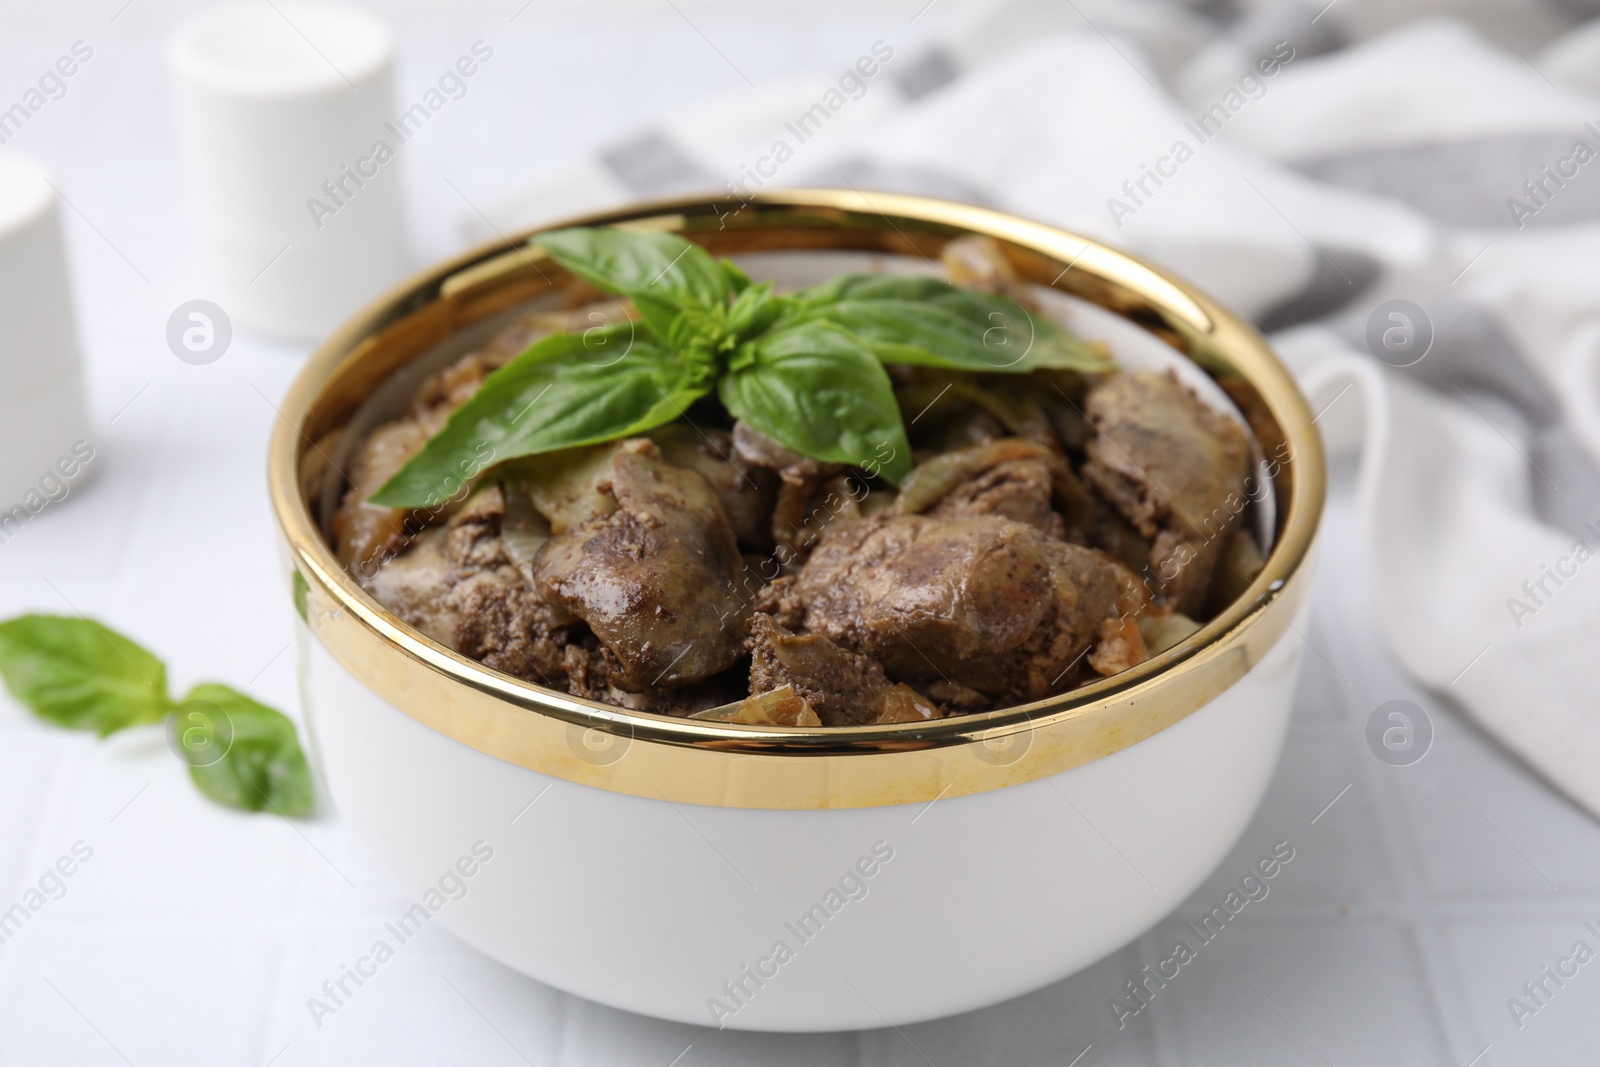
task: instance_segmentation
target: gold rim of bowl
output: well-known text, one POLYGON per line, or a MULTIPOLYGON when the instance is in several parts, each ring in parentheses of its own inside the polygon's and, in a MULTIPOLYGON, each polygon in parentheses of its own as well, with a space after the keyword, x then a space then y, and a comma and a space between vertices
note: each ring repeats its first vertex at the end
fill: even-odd
MULTIPOLYGON (((1243 596, 1183 642, 1132 669, 1037 703, 929 722, 845 728, 757 727, 630 712, 498 673, 426 637, 380 605, 338 563, 303 496, 297 475, 302 457, 393 372, 455 332, 547 293, 562 271, 521 234, 475 250, 408 280, 344 324, 316 350, 284 398, 269 448, 270 497, 287 549, 296 602, 314 638, 361 684, 412 718, 463 745, 547 775, 607 790, 679 803, 773 809, 826 809, 931 802, 1039 779, 1120 751, 1185 718, 1243 678, 1287 632, 1306 595, 1325 488, 1324 459, 1310 410, 1288 372, 1254 329, 1186 283, 1128 254, 1061 229, 982 208, 904 195, 831 190, 792 190, 752 196, 658 201, 561 223, 673 230, 722 255, 756 251, 851 250, 934 257, 951 237, 976 233, 996 238, 1023 277, 1118 313, 1183 353, 1223 387, 1244 412, 1266 452, 1279 460, 1272 477, 1277 505, 1275 540, 1263 570, 1243 596)), ((311 717, 341 715, 339 706, 313 706, 311 717)))

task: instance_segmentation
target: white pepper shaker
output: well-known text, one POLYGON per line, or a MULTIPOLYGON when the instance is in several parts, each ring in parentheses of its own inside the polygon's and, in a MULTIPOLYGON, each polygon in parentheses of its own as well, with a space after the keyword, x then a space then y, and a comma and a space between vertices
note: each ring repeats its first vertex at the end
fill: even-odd
POLYGON ((25 157, 0 154, 0 321, 6 335, 0 345, 0 546, 17 535, 34 516, 64 499, 88 472, 96 452, 90 440, 77 333, 57 192, 43 167, 25 157))
POLYGON ((294 337, 319 337, 407 273, 396 140, 385 125, 393 118, 393 38, 385 22, 369 12, 348 6, 280 1, 209 8, 182 24, 171 41, 170 60, 177 82, 190 215, 203 260, 206 286, 230 318, 263 331, 294 337))

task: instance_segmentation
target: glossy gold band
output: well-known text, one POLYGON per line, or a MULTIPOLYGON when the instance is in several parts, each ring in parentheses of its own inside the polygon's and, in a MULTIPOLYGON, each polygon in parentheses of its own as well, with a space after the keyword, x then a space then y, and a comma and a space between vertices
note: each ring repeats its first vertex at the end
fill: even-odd
POLYGON ((1129 671, 1035 704, 927 723, 833 729, 758 727, 696 721, 633 712, 567 695, 490 670, 422 636, 372 600, 338 564, 312 517, 297 477, 301 457, 321 434, 341 425, 377 384, 436 343, 480 321, 548 292, 557 268, 519 237, 476 250, 410 280, 357 315, 317 350, 286 396, 268 454, 270 494, 312 633, 357 680, 398 709, 446 736, 501 759, 560 778, 618 792, 685 803, 757 808, 816 809, 922 802, 1030 781, 1120 751, 1192 713, 1243 677, 1281 638, 1306 595, 1326 482, 1321 444, 1309 410, 1290 376, 1253 329, 1192 288, 1135 258, 1074 234, 988 210, 910 196, 800 189, 741 199, 668 201, 570 221, 564 225, 622 225, 680 231, 719 255, 761 250, 846 249, 933 257, 952 236, 976 232, 997 238, 1023 277, 1095 303, 1138 324, 1192 359, 1234 397, 1276 463, 1277 537, 1264 569, 1245 595, 1189 639, 1129 671))

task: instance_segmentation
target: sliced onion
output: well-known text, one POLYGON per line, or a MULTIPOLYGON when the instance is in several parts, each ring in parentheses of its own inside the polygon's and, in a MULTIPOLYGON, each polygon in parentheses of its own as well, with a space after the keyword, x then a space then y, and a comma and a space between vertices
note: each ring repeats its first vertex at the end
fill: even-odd
POLYGON ((1141 617, 1137 626, 1150 655, 1154 656, 1176 645, 1200 629, 1200 623, 1180 613, 1152 614, 1141 617))
POLYGON ((502 518, 502 538, 507 554, 518 567, 525 568, 531 565, 536 554, 551 535, 550 524, 535 507, 532 499, 522 486, 507 484, 505 488, 505 512, 502 518))
POLYGON ((609 479, 611 461, 617 450, 637 446, 624 441, 564 450, 512 460, 503 466, 502 475, 508 485, 519 489, 531 499, 533 507, 548 520, 551 534, 559 534, 595 515, 609 514, 617 509, 616 499, 599 487, 609 479))
POLYGON ((809 703, 788 685, 749 697, 742 701, 690 715, 690 719, 756 725, 797 726, 821 726, 820 720, 809 703))
POLYGON ((897 683, 886 693, 884 705, 874 723, 884 724, 928 721, 942 717, 938 708, 914 689, 902 683, 897 683))

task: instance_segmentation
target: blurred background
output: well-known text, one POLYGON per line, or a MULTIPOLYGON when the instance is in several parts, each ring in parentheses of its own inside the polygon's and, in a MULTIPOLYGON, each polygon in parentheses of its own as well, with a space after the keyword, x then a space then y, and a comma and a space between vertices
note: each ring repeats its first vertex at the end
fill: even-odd
POLYGON ((0 3, 0 614, 85 612, 159 650, 178 684, 225 678, 298 718, 291 615, 264 484, 264 451, 279 399, 318 338, 390 284, 449 255, 578 212, 679 193, 821 185, 919 193, 984 204, 1067 227, 1149 256, 1253 319, 1301 378, 1331 449, 1333 489, 1301 694, 1282 770, 1235 855, 1168 923, 1097 966, 1040 993, 959 1019, 860 1035, 762 1038, 656 1023, 575 1000, 504 969, 431 928, 333 1019, 310 1016, 306 1004, 408 899, 345 834, 334 810, 299 824, 218 810, 195 795, 158 735, 95 739, 49 728, 0 697, 0 911, 81 841, 94 859, 0 950, 0 1063, 824 1063, 1433 1063, 1475 1065, 1586 1063, 1600 1032, 1600 966, 1536 986, 1581 941, 1600 951, 1600 693, 1590 664, 1600 609, 1600 363, 1600 5, 1590 0, 891 0, 370 2, 343 24, 319 5, 247 0, 232 31, 206 22, 211 5, 164 0, 0 3), (1209 910, 1255 857, 1287 839, 1299 857, 1270 897, 1132 1023, 1110 1004, 1171 943, 1165 927, 1209 910), (1375 740, 1395 712, 1415 727, 1415 747, 1399 753, 1375 740), (75 475, 40 483, 70 453, 75 475))

